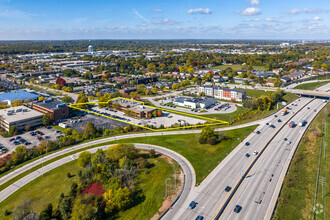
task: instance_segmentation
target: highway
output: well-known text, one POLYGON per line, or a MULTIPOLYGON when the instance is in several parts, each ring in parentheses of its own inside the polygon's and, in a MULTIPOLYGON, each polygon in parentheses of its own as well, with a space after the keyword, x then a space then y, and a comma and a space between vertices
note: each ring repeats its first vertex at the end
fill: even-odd
MULTIPOLYGON (((260 152, 265 145, 266 142, 279 131, 282 126, 300 109, 313 100, 309 98, 300 98, 300 101, 296 101, 297 106, 293 105, 290 105, 290 111, 284 116, 280 116, 279 112, 277 117, 273 116, 269 118, 267 122, 269 122, 275 126, 275 128, 271 128, 270 126, 266 125, 266 121, 257 128, 261 134, 253 133, 250 135, 239 145, 214 169, 194 192, 189 197, 188 201, 181 207, 175 207, 169 212, 175 212, 174 219, 195 219, 197 215, 201 215, 210 220, 217 212, 219 208, 230 192, 225 191, 226 186, 234 187, 241 176, 254 159, 255 155, 252 153, 255 151, 260 152), (194 201, 199 204, 193 209, 188 208, 190 201, 194 201), (244 145, 247 141, 251 144, 248 146, 244 145), (247 152, 250 156, 246 157, 247 152), (281 118, 281 122, 277 121, 281 118)), ((165 216, 165 219, 172 219, 165 216)))
POLYGON ((317 99, 309 104, 310 109, 305 108, 296 115, 292 120, 298 123, 304 118, 308 123, 303 127, 297 126, 291 129, 287 124, 272 141, 254 165, 234 195, 230 202, 221 216, 221 219, 270 219, 274 210, 281 186, 290 162, 303 135, 308 126, 321 109, 327 104, 322 101, 317 99), (242 209, 240 213, 235 213, 234 209, 236 205, 240 205, 242 209), (289 140, 285 142, 284 137, 289 140), (289 145, 288 141, 292 141, 289 145), (315 113, 314 109, 318 110, 315 113))

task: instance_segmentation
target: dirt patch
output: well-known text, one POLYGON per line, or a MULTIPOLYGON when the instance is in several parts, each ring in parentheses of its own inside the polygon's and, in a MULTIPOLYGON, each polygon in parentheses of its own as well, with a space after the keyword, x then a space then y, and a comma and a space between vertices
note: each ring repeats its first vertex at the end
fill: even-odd
POLYGON ((173 165, 174 161, 172 158, 162 154, 161 153, 159 157, 162 158, 166 159, 169 164, 173 165))

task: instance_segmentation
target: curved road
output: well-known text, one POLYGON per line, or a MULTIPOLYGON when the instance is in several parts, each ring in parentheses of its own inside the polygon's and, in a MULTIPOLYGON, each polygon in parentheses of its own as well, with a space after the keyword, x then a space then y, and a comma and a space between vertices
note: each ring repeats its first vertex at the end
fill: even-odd
MULTIPOLYGON (((153 145, 139 144, 135 144, 135 148, 149 150, 153 149, 158 152, 166 155, 170 157, 176 161, 180 165, 184 172, 185 176, 185 181, 182 193, 175 205, 181 206, 185 201, 188 197, 191 192, 192 191, 196 181, 195 176, 195 172, 192 166, 188 160, 179 154, 169 149, 162 147, 153 145)), ((28 183, 53 169, 62 165, 78 158, 80 152, 71 155, 63 158, 47 165, 35 171, 12 184, 0 193, 0 203, 7 198, 12 194, 28 183)), ((89 152, 94 153, 99 149, 105 150, 110 146, 101 146, 94 148, 88 150, 89 152)))

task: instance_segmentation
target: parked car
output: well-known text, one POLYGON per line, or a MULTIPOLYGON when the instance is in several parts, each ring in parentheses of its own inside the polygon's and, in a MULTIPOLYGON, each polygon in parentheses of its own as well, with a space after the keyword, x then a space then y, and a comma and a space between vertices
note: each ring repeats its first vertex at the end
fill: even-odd
POLYGON ((258 134, 262 133, 258 130, 258 131, 255 132, 258 134))
POLYGON ((12 138, 8 141, 12 142, 16 139, 14 138, 12 138))

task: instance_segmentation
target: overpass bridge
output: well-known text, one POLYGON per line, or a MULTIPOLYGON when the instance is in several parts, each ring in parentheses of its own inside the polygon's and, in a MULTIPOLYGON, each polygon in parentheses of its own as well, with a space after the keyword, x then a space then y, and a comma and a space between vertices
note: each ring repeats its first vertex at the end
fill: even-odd
POLYGON ((330 91, 324 91, 308 90, 293 89, 288 91, 297 95, 304 96, 313 97, 322 98, 326 98, 330 99, 330 91))

